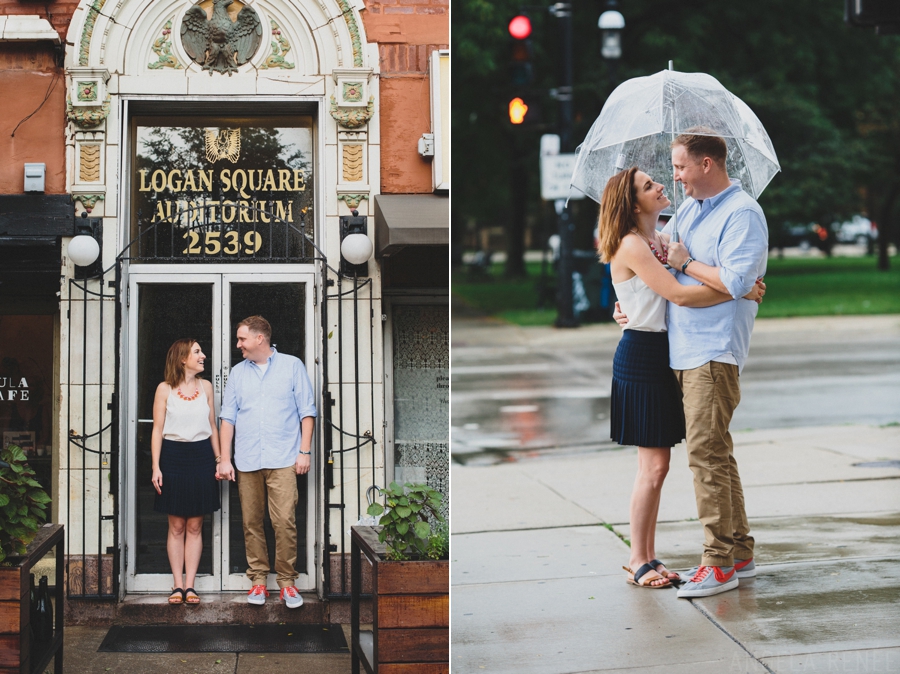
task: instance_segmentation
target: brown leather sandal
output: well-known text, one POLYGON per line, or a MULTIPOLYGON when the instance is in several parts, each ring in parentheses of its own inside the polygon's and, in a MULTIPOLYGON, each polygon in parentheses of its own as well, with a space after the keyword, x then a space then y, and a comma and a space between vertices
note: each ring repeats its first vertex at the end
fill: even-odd
POLYGON ((659 589, 671 587, 671 583, 661 575, 648 563, 643 565, 634 573, 629 567, 621 567, 628 572, 627 582, 637 587, 652 589, 659 589), (661 580, 666 582, 653 585, 653 582, 661 580))
POLYGON ((171 594, 168 599, 168 603, 171 605, 179 605, 184 603, 185 599, 185 591, 181 588, 174 588, 171 594))
POLYGON ((200 604, 201 600, 199 596, 193 588, 188 588, 184 591, 185 597, 185 603, 189 605, 195 605, 200 604))
POLYGON ((657 559, 652 559, 649 563, 654 569, 664 577, 675 583, 680 583, 682 580, 679 573, 668 570, 667 566, 661 561, 657 559), (661 569, 658 567, 664 567, 661 569))

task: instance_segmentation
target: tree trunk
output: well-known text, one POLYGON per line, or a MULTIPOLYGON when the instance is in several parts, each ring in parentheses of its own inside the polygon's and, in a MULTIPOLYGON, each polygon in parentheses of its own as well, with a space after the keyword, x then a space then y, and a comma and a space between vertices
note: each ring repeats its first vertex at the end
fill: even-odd
POLYGON ((890 269, 890 258, 888 253, 888 249, 892 238, 891 234, 892 230, 892 216, 895 203, 900 192, 900 183, 895 183, 890 186, 887 196, 882 203, 877 222, 878 230, 878 270, 887 271, 890 269))

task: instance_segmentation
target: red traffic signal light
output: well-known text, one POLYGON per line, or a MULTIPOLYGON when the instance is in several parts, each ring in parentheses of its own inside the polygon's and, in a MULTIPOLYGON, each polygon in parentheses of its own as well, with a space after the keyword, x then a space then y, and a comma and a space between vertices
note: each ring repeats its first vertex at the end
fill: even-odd
POLYGON ((524 15, 517 15, 509 22, 508 29, 511 36, 518 40, 526 40, 531 34, 532 28, 530 19, 524 15))

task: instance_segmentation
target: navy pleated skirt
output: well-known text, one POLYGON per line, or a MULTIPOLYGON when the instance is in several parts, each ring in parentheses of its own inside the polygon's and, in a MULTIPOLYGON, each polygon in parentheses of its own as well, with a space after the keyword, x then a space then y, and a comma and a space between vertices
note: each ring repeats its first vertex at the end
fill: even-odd
POLYGON ((685 424, 681 389, 669 365, 668 333, 624 330, 613 360, 613 377, 611 397, 611 438, 619 444, 647 447, 671 447, 685 438, 685 424))
POLYGON ((211 441, 207 439, 194 442, 181 442, 165 439, 163 441, 160 458, 160 467, 163 477, 161 494, 155 496, 154 511, 182 517, 194 517, 220 510, 220 491, 218 482, 215 478, 217 467, 211 441))

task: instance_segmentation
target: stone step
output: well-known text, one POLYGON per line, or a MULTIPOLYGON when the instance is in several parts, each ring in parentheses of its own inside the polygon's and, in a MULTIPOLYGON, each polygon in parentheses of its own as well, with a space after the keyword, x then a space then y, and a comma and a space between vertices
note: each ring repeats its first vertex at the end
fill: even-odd
POLYGON ((130 594, 121 602, 73 598, 67 599, 65 620, 67 625, 101 626, 155 624, 223 624, 304 623, 327 624, 347 621, 342 619, 344 613, 349 613, 343 601, 334 602, 322 601, 313 593, 301 593, 305 604, 297 609, 289 609, 279 600, 277 592, 270 591, 266 604, 261 606, 247 604, 246 593, 202 593, 200 605, 168 605, 168 595, 158 594, 130 594))

